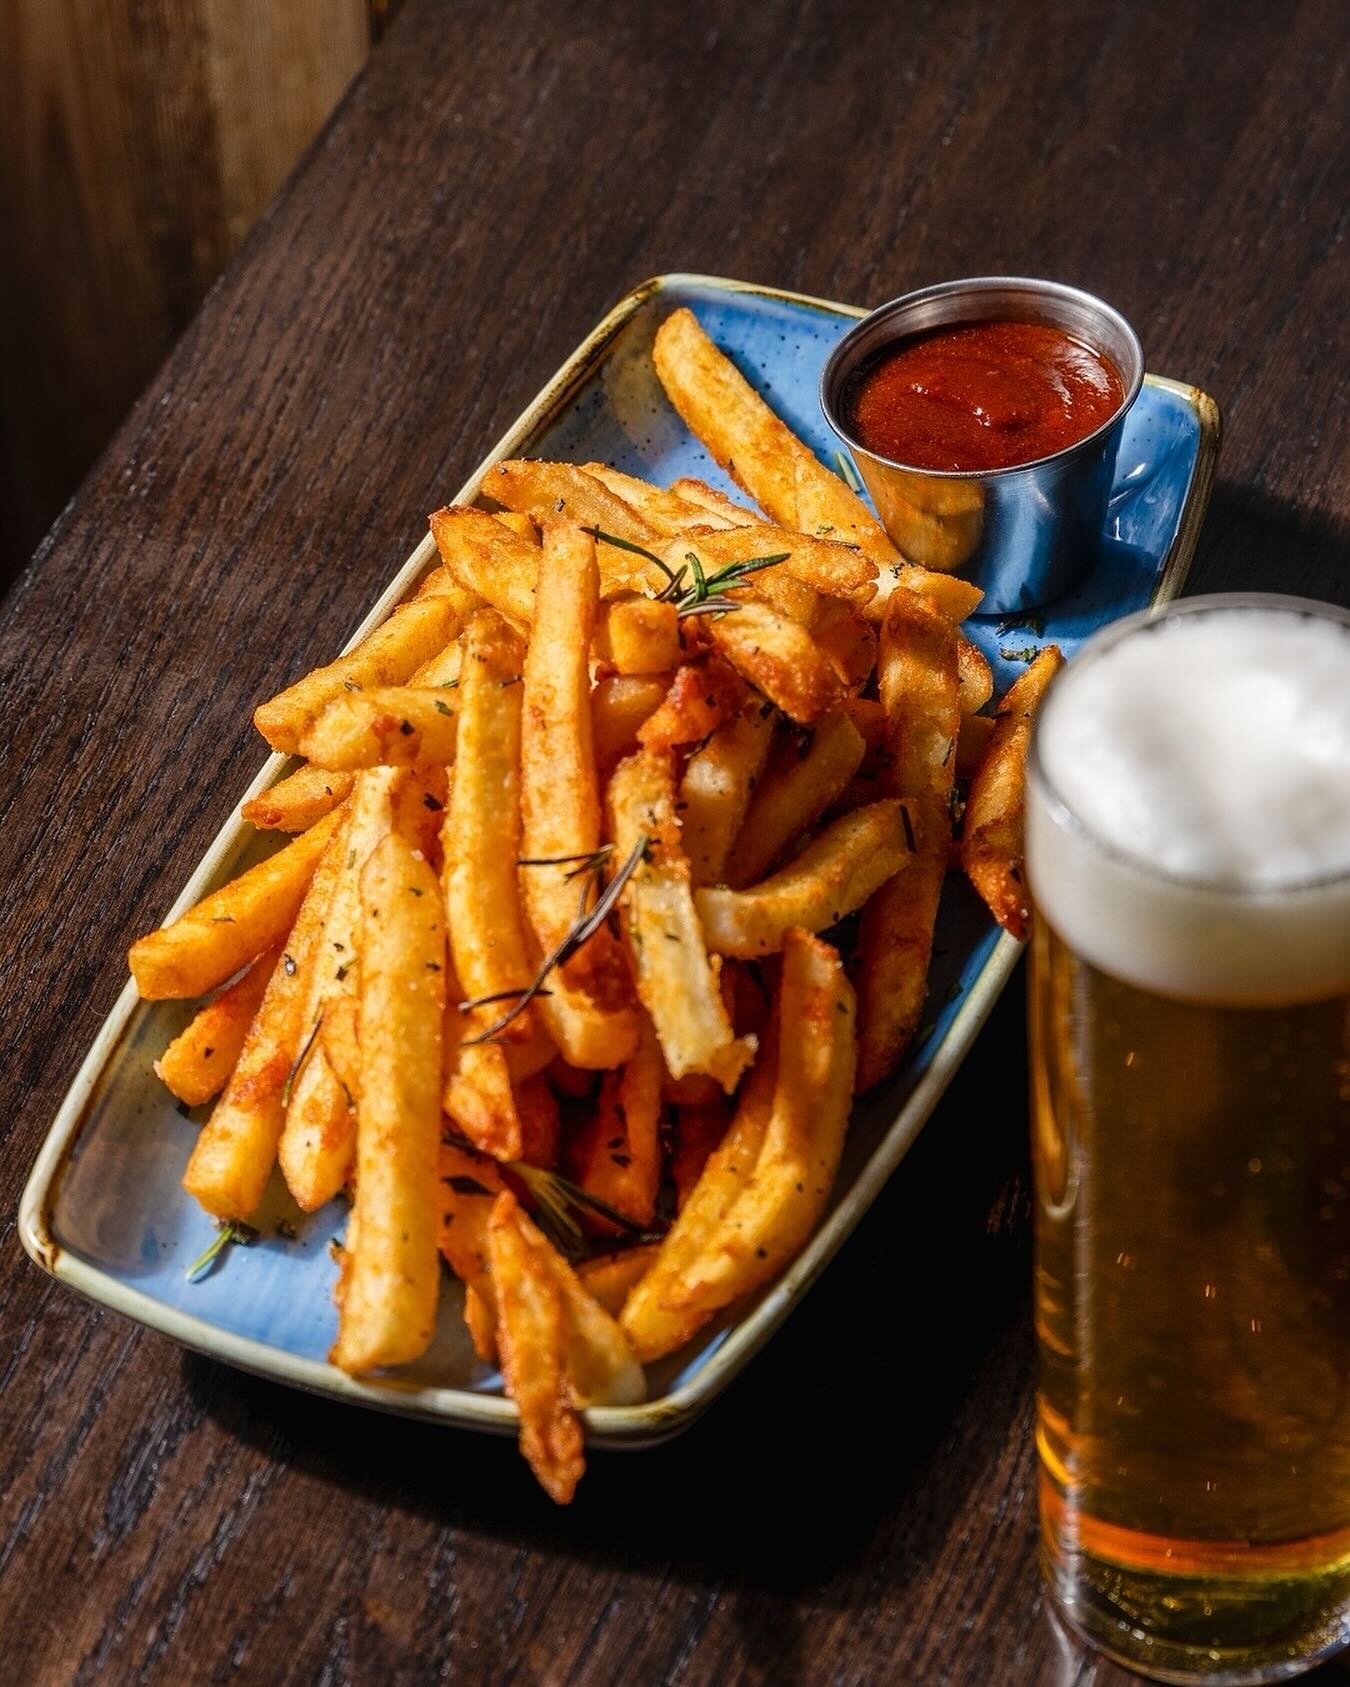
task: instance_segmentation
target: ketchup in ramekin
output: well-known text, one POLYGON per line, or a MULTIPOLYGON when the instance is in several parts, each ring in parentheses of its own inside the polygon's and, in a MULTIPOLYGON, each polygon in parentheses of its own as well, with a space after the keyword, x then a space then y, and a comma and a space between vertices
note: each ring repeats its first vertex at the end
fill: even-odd
POLYGON ((843 405, 851 430, 864 448, 894 462, 934 472, 996 471, 1037 461, 1086 439, 1120 410, 1126 393, 1123 377, 1110 358, 1051 324, 1014 320, 986 320, 933 329, 883 351, 860 368, 849 383, 843 405))

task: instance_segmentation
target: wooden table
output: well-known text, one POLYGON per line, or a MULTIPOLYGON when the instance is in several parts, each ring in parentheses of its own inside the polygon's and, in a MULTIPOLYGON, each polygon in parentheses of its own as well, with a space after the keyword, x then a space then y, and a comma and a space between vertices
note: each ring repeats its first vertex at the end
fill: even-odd
POLYGON ((823 1682, 1087 1684, 1124 1679, 1073 1655, 1044 1619, 1036 1572, 1022 999, 1010 995, 894 1184, 788 1327, 695 1430, 655 1453, 599 1456, 569 1512, 548 1505, 509 1444, 373 1417, 241 1376, 78 1302, 22 1258, 11 1214, 37 1145, 122 976, 127 940, 156 921, 260 760, 248 708, 342 639, 441 501, 608 304, 649 272, 701 269, 867 303, 939 278, 995 271, 1055 275, 1104 293, 1139 325, 1153 369, 1203 384, 1224 406, 1229 434, 1192 589, 1269 586, 1346 598, 1347 455, 1343 9, 1334 0, 988 6, 972 3, 683 5, 409 0, 387 42, 186 335, 5 605, 0 638, 6 776, 0 801, 5 1057, 0 1073, 0 1678, 17 1683, 823 1682))

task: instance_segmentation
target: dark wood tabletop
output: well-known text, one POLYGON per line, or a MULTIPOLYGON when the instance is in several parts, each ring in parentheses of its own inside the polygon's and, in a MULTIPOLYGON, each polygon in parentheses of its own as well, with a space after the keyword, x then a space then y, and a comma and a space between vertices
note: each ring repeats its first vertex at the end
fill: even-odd
POLYGON ((1014 987, 889 1190, 788 1325, 695 1429, 658 1451, 595 1455, 575 1505, 555 1511, 509 1443, 378 1417, 243 1376, 79 1301, 24 1258, 12 1221, 21 1185, 63 1092, 123 981, 127 941, 157 921, 261 760, 250 705, 339 645, 443 500, 600 315, 636 281, 661 270, 711 271, 866 304, 945 277, 996 271, 1057 276, 1104 294, 1137 323, 1153 370, 1203 385, 1225 410, 1227 442, 1190 589, 1273 587, 1346 602, 1350 487, 1345 358, 1348 62, 1340 0, 1144 0, 996 6, 961 0, 635 4, 621 0, 409 0, 385 42, 12 592, 0 617, 0 860, 4 1049, 0 1081, 0 1680, 26 1687, 92 1682, 390 1684, 431 1682, 1117 1684, 1126 1678, 1075 1654, 1044 1616, 1036 1564, 1023 999, 1014 987))

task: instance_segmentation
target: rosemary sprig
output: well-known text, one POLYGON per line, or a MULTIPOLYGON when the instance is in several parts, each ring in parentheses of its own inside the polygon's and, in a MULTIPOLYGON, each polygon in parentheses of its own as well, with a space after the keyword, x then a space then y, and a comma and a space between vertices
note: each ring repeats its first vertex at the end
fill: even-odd
POLYGON ((251 1245, 258 1239, 259 1232, 253 1227, 239 1220, 225 1220, 218 1225, 215 1237, 187 1269, 185 1275, 188 1283, 196 1283, 204 1278, 227 1247, 235 1243, 246 1246, 251 1245))
MULTIPOLYGON (((506 993, 515 997, 514 1005, 483 1031, 465 1041, 465 1046, 488 1042, 501 1033, 544 989, 547 978, 555 968, 564 963, 602 927, 616 905, 624 887, 643 859, 649 842, 648 834, 642 832, 630 854, 588 913, 584 906, 590 886, 583 886, 583 904, 575 921, 558 945, 544 960, 534 978, 523 990, 506 993)), ((495 996, 461 1001, 458 1007, 462 1014, 500 999, 495 996)), ((602 862, 596 872, 604 870, 602 862)))
POLYGON ((667 584, 656 596, 656 601, 674 602, 679 618, 692 615, 725 613, 738 607, 736 601, 726 596, 727 592, 738 588, 750 573, 785 562, 791 553, 787 552, 727 564, 710 574, 706 573, 699 557, 692 550, 686 553, 686 563, 674 571, 663 559, 647 548, 594 527, 584 530, 597 539, 646 558, 660 568, 667 578, 667 584), (688 580, 692 570, 692 585, 688 580))
POLYGON ((605 1201, 585 1190, 561 1174, 529 1165, 521 1161, 512 1161, 507 1167, 524 1185, 535 1205, 534 1215, 541 1228, 559 1251, 574 1259, 586 1251, 587 1238, 581 1222, 581 1213, 588 1213, 600 1217, 619 1228, 622 1246, 636 1246, 661 1239, 660 1233, 646 1230, 605 1201))
POLYGON ((838 475, 854 494, 861 494, 864 490, 862 482, 852 461, 842 451, 835 449, 834 456, 838 475))
POLYGON ((289 1105, 293 1088, 310 1054, 322 1024, 323 1014, 321 1009, 304 1043, 288 1073, 282 1091, 281 1100, 283 1108, 289 1105))
POLYGON ((517 867, 528 867, 562 865, 572 866, 572 870, 563 876, 567 880, 598 870, 613 852, 614 845, 610 843, 599 846, 596 850, 567 855, 545 857, 517 858, 517 867))

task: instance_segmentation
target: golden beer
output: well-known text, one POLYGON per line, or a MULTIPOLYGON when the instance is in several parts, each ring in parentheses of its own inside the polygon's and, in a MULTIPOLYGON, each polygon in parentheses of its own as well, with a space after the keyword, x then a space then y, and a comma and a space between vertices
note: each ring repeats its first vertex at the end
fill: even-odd
MULTIPOLYGON (((1094 704, 1071 668, 1046 704, 1028 794, 1028 868, 1039 909, 1032 954, 1031 1021, 1033 1136, 1037 1196, 1036 1309, 1041 1368, 1038 1414, 1043 1552, 1050 1588, 1068 1622, 1099 1648, 1161 1679, 1261 1683, 1297 1673, 1350 1640, 1350 872, 1260 885, 1192 882, 1168 874, 1070 807, 1045 740, 1056 735, 1051 713, 1094 704)), ((1293 614, 1282 604, 1227 604, 1223 614, 1293 614)), ((1350 786, 1350 735, 1341 761, 1333 733, 1329 763, 1350 786)), ((1157 636, 1147 624, 1106 638, 1103 661, 1121 639, 1157 636)), ((1192 655, 1178 646, 1152 676, 1166 705, 1166 664, 1192 655)), ((1317 819, 1337 822, 1336 793, 1317 819)), ((1200 599, 1177 620, 1201 621, 1200 599)), ((1350 632, 1341 630, 1350 687, 1350 632)), ((1233 745, 1234 778, 1246 748, 1233 745)))

